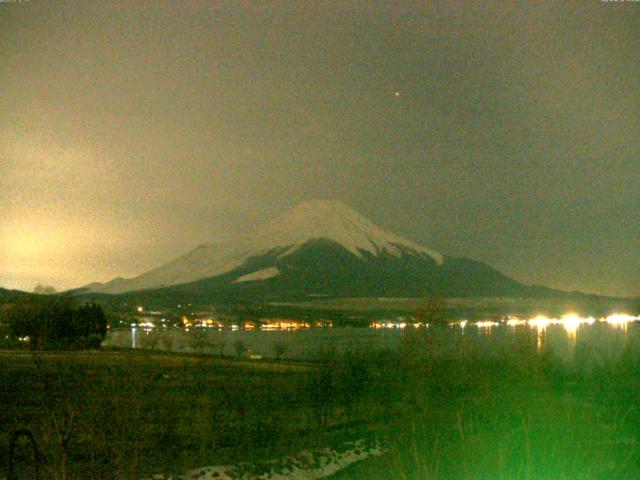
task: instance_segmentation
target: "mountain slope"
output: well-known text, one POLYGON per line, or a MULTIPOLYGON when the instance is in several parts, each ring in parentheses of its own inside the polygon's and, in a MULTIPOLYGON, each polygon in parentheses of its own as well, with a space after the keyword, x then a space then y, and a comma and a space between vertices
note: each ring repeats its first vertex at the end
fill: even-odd
POLYGON ((18 290, 11 290, 0 287, 0 301, 8 300, 13 300, 17 298, 30 296, 33 294, 18 290))
POLYGON ((376 255, 365 253, 360 259, 336 242, 321 239, 311 241, 290 254, 282 256, 271 254, 252 258, 247 264, 223 275, 156 290, 160 294, 180 293, 181 297, 201 300, 212 299, 230 301, 268 301, 301 299, 307 297, 419 297, 435 292, 448 296, 486 295, 522 295, 527 287, 505 276, 488 266, 472 260, 444 257, 442 265, 437 263, 431 258, 408 253, 398 257, 387 253, 376 255))

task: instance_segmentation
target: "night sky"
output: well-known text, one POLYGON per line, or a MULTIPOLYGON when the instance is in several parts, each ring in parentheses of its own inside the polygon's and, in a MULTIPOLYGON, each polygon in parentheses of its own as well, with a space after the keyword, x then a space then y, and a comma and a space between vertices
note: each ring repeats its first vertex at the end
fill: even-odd
POLYGON ((133 276, 204 243, 233 237, 309 198, 338 198, 384 228, 447 254, 483 260, 518 280, 564 289, 619 295, 640 295, 640 2, 565 1, 523 2, 203 2, 33 1, 0 4, 0 287, 31 290, 38 281, 63 289, 120 276, 133 276))

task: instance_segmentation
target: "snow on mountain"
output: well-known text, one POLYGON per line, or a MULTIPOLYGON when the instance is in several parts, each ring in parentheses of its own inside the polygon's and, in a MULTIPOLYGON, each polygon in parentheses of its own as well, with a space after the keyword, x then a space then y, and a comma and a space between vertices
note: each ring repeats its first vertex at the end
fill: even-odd
POLYGON ((326 239, 338 243, 360 258, 365 251, 377 256, 385 249, 390 255, 401 256, 403 248, 418 253, 426 254, 431 257, 440 265, 443 261, 443 256, 435 251, 386 231, 377 226, 354 210, 338 201, 312 200, 301 204, 282 216, 258 229, 257 236, 259 244, 255 250, 264 249, 271 245, 288 246, 287 254, 312 239, 326 239))
MULTIPOLYGON (((251 258, 269 254, 280 257, 291 254, 310 241, 323 239, 337 243, 361 259, 367 253, 377 257, 383 253, 398 257, 409 254, 433 259, 438 265, 442 265, 444 258, 441 254, 416 243, 384 230, 339 201, 323 200, 312 200, 301 204, 242 238, 221 244, 202 245, 183 256, 131 279, 118 279, 102 284, 92 284, 84 288, 92 292, 114 293, 155 288, 186 283, 227 273, 243 265, 251 258)), ((237 282, 257 280, 266 272, 252 272, 237 278, 237 282)), ((268 268, 264 279, 277 275, 274 269, 268 268)))
POLYGON ((237 283, 254 281, 263 280, 275 277, 281 273, 277 267, 270 267, 265 269, 264 269, 253 272, 249 274, 243 275, 237 278, 234 282, 237 283))

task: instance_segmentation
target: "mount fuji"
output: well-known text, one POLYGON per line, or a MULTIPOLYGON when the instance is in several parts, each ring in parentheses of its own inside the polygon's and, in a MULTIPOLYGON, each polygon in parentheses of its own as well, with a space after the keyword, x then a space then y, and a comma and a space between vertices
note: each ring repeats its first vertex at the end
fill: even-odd
POLYGON ((245 236, 225 243, 202 245, 176 259, 133 278, 127 279, 118 278, 103 284, 96 283, 85 286, 78 292, 116 294, 144 291, 158 296, 178 294, 185 298, 238 300, 242 299, 281 300, 314 296, 342 297, 365 296, 409 297, 437 293, 447 296, 469 296, 524 295, 530 287, 511 279, 486 264, 469 259, 447 256, 382 229, 339 201, 313 200, 301 204, 245 236))

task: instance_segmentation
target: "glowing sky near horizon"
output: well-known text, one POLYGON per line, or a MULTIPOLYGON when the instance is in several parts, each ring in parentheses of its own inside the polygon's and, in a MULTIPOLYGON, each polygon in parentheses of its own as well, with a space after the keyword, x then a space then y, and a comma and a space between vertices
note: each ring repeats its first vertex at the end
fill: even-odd
POLYGON ((640 4, 633 2, 326 2, 45 2, 0 3, 0 287, 31 290, 38 281, 63 289, 120 276, 134 276, 203 243, 229 238, 310 198, 334 198, 345 202, 382 227, 441 252, 484 261, 522 282, 615 295, 640 295, 640 47, 640 4))

